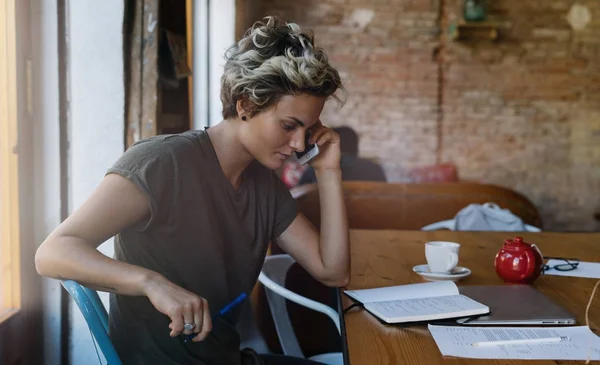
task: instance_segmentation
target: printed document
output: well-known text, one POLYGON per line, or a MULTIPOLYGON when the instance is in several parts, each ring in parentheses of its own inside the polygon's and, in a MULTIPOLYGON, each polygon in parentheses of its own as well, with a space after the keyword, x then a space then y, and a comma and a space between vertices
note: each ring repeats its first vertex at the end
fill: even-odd
POLYGON ((600 360, 600 338, 591 331, 587 326, 546 328, 540 327, 465 327, 428 325, 428 327, 441 353, 446 356, 480 359, 515 359, 538 360, 587 360, 589 355, 590 360, 600 360), (554 342, 484 346, 473 346, 473 343, 478 343, 492 341, 500 341, 564 337, 568 337, 568 341, 554 342))

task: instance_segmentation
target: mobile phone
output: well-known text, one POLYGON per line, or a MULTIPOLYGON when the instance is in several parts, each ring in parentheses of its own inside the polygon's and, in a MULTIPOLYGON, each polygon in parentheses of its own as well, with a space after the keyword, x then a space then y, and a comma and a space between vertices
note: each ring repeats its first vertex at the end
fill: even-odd
POLYGON ((311 136, 311 132, 312 131, 308 130, 305 136, 305 147, 304 151, 300 152, 296 152, 296 156, 298 161, 301 165, 305 165, 307 163, 319 154, 319 149, 317 144, 309 144, 309 140, 311 136))

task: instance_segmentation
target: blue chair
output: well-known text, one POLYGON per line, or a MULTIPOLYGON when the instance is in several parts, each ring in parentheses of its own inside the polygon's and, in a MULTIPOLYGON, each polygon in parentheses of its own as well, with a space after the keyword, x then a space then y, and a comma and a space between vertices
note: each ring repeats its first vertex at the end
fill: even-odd
POLYGON ((81 311, 89 327, 92 334, 109 365, 123 365, 108 335, 108 314, 96 291, 90 289, 82 286, 77 282, 70 280, 65 280, 60 282, 68 292, 81 311))

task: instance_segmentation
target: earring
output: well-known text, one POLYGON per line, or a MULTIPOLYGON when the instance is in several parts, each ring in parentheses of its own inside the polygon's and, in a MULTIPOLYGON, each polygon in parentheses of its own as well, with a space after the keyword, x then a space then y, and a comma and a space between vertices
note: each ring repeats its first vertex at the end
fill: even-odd
POLYGON ((247 118, 246 116, 242 116, 241 118, 244 122, 245 120, 246 122, 247 118))

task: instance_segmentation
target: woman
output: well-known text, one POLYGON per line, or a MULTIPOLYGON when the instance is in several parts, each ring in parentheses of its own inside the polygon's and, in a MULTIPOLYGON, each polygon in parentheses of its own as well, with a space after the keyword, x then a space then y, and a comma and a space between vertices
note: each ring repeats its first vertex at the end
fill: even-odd
POLYGON ((319 117, 326 100, 342 87, 338 72, 330 65, 324 52, 313 45, 313 40, 296 25, 268 17, 265 23, 257 23, 228 52, 222 83, 223 122, 205 131, 191 131, 175 135, 161 135, 137 142, 108 171, 104 179, 85 203, 49 235, 36 252, 36 266, 39 274, 59 279, 71 279, 98 290, 111 291, 110 336, 124 364, 311 364, 308 360, 263 356, 239 350, 239 336, 235 329, 239 309, 211 320, 213 315, 241 294, 249 294, 256 282, 269 242, 275 242, 318 280, 329 286, 345 286, 349 277, 348 229, 341 185, 339 136, 321 124, 319 117), (320 234, 297 209, 294 200, 274 171, 294 152, 304 150, 304 136, 310 130, 321 152, 311 163, 316 172, 320 191, 323 222, 320 234), (115 260, 104 256, 95 248, 115 234, 115 260), (195 334, 192 341, 184 341, 184 335, 195 334))

